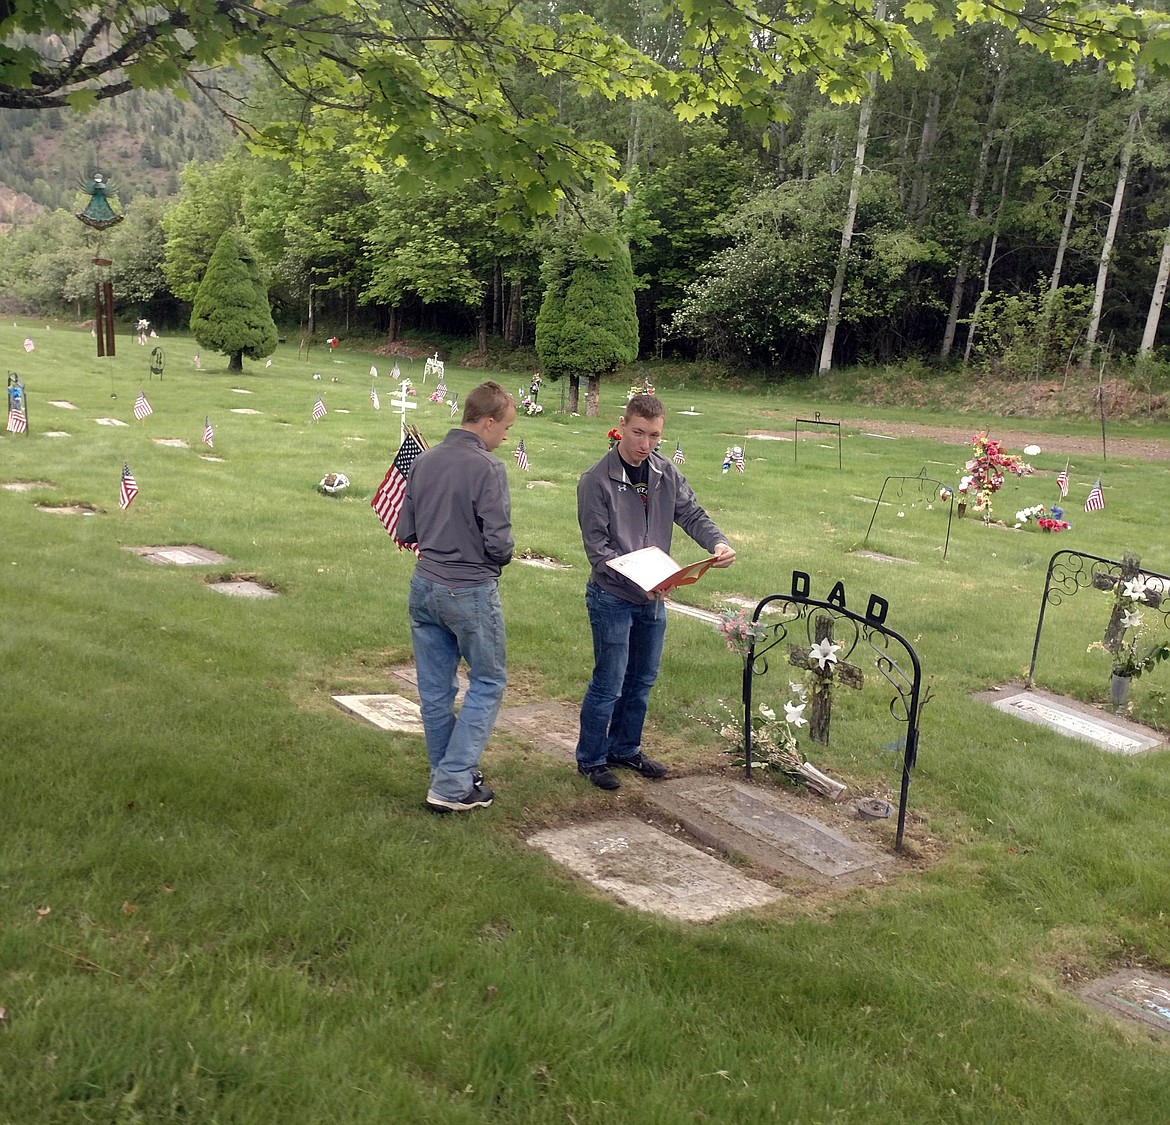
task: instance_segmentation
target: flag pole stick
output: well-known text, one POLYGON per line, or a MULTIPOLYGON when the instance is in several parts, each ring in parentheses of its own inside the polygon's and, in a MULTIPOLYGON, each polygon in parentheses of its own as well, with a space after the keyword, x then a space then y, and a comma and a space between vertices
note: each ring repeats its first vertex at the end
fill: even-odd
POLYGON ((1106 442, 1106 427, 1103 378, 1105 362, 1103 358, 1099 374, 1099 385, 1097 389, 1097 395, 1101 425, 1102 439, 1102 447, 1103 461, 1107 461, 1106 442))

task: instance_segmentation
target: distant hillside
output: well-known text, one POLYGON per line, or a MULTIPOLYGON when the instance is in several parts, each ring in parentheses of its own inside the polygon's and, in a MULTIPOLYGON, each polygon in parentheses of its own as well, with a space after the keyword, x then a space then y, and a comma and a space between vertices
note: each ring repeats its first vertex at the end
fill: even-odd
MULTIPOLYGON (((83 115, 65 110, 32 111, 22 110, 0 112, 0 187, 47 208, 73 208, 79 184, 98 170, 113 184, 123 207, 137 195, 164 196, 178 193, 178 172, 193 159, 218 159, 232 138, 230 126, 208 101, 197 93, 188 101, 164 91, 132 91, 83 115)), ((0 223, 11 223, 16 215, 4 213, 5 195, 0 193, 0 223)))
POLYGON ((43 206, 39 204, 27 195, 0 184, 0 234, 8 230, 15 224, 18 224, 38 212, 44 210, 43 206))

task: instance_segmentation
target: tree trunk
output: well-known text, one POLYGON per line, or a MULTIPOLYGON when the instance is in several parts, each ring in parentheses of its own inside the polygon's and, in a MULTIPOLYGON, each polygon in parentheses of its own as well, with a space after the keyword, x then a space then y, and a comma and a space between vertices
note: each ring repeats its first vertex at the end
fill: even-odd
POLYGON ((600 379, 599 375, 593 374, 588 376, 586 402, 586 417, 594 417, 598 416, 599 410, 600 388, 600 379))
POLYGON ((1162 251, 1157 277, 1148 311, 1142 339, 1138 354, 1143 357, 1153 349, 1156 339, 1170 275, 1170 224, 1164 232, 1162 251))
POLYGON ((990 292, 990 279, 995 259, 1010 171, 1012 142, 1010 134, 1002 150, 1004 162, 1000 195, 995 217, 994 226, 985 265, 981 290, 970 319, 964 353, 963 361, 965 365, 969 363, 983 305, 990 292))
POLYGON ((486 357, 488 353, 488 323, 489 315, 487 309, 481 308, 477 317, 477 353, 480 358, 486 357))
MULTIPOLYGON (((1096 91, 1087 121, 1077 164, 1072 181, 1068 203, 1066 207, 1049 287, 1049 295, 1054 294, 1060 285, 1063 261, 1067 248, 1083 175, 1097 118, 1097 97, 1096 91)), ((1100 62, 1097 69, 1098 91, 1105 63, 1100 62)))
POLYGON ((228 367, 228 372, 242 372, 242 352, 237 352, 230 356, 228 367))
POLYGON ((1093 303, 1086 335, 1086 343, 1082 358, 1082 366, 1088 368, 1092 361, 1100 326, 1104 295, 1112 253, 1117 231, 1133 153, 1135 138, 1141 112, 1140 98, 1144 79, 1139 79, 1134 92, 1136 103, 1130 117, 1122 144, 1119 169, 1105 237, 1100 255, 1093 303))
POLYGON ((387 336, 387 343, 394 343, 398 336, 398 306, 392 306, 389 311, 389 318, 387 336))
POLYGON ((522 284, 519 278, 508 282, 504 335, 505 343, 511 347, 518 347, 522 341, 523 314, 522 309, 522 284))
POLYGON ((568 409, 570 414, 578 414, 580 387, 580 378, 577 374, 568 376, 569 383, 568 409))
POLYGON ((930 96, 918 148, 916 153, 913 180, 907 211, 908 216, 912 222, 921 223, 925 215, 929 192, 929 162, 936 143, 941 99, 940 91, 932 90, 930 96))
MULTIPOLYGON (((990 161, 991 147, 995 134, 1000 100, 1007 74, 1007 68, 1006 64, 998 69, 971 194, 968 210, 968 219, 972 225, 977 222, 982 202, 982 196, 990 161)), ((949 312, 939 357, 944 360, 948 359, 953 345, 962 304, 970 256, 974 246, 970 244, 963 249, 958 263, 949 312)))

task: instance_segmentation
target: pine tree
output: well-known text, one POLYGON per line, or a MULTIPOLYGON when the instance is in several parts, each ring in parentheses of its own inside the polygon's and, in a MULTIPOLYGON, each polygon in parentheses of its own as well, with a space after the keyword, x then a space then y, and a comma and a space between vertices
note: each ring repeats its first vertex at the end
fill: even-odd
POLYGON ((275 352, 278 339, 268 300, 267 290, 248 244, 235 231, 229 230, 218 241, 196 295, 190 322, 191 333, 202 347, 229 355, 228 371, 242 371, 242 360, 245 355, 253 359, 263 358, 275 352))

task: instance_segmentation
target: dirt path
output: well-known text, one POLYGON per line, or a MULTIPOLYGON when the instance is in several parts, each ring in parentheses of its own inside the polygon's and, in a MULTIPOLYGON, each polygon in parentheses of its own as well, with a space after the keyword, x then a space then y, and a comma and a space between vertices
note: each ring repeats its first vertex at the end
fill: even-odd
MULTIPOLYGON (((969 446, 974 431, 970 428, 935 426, 923 424, 841 418, 844 424, 866 432, 884 435, 916 437, 962 446, 969 446)), ((1115 437, 1107 438, 1106 453, 1111 457, 1158 461, 1170 461, 1170 441, 1115 437)), ((1052 435, 1037 435, 1036 441, 1046 453, 1056 454, 1100 456, 1103 449, 1100 437, 1052 435)), ((1013 441, 1008 443, 1010 452, 1019 452, 1013 441)))

